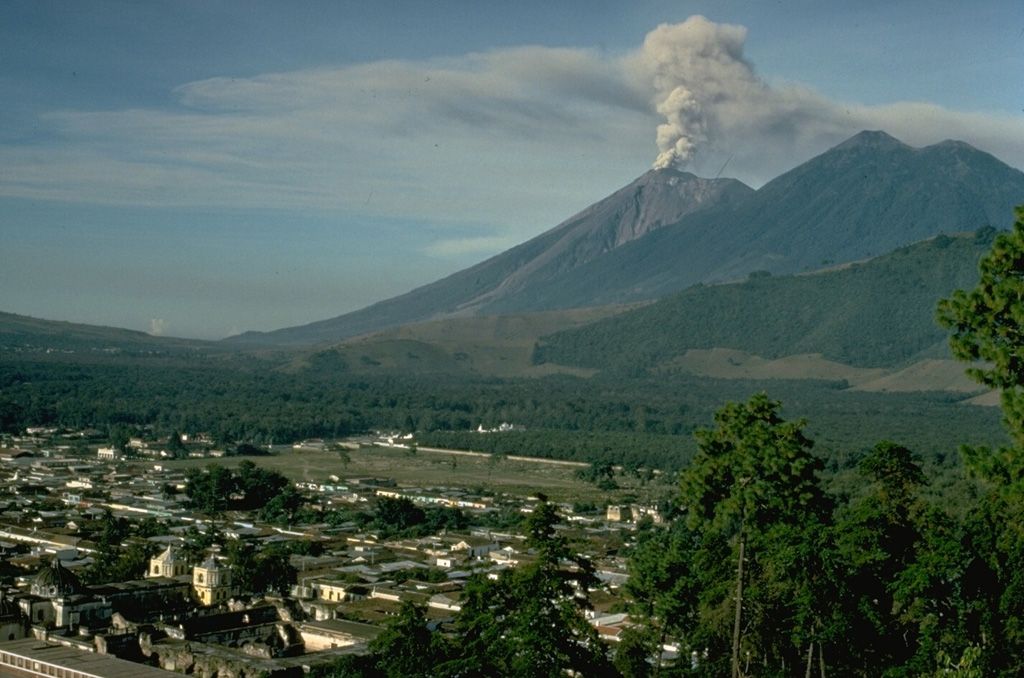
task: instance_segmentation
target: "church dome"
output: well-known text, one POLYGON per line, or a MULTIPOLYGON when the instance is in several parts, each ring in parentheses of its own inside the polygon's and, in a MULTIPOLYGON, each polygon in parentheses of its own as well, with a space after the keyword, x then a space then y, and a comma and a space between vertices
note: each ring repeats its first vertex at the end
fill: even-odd
POLYGON ((30 588, 32 594, 50 598, 63 597, 82 592, 83 588, 77 576, 63 565, 58 558, 54 558, 52 565, 39 573, 35 578, 30 588))

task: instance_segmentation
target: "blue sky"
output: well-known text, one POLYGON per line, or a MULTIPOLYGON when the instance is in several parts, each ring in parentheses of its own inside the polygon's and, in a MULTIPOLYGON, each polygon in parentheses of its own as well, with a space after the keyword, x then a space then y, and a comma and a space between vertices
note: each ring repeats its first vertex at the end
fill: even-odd
POLYGON ((216 339, 244 330, 269 330, 333 317, 438 279, 533 237, 629 182, 660 161, 712 177, 722 171, 755 187, 863 129, 883 129, 916 147, 952 138, 964 140, 1021 169, 1024 165, 1024 6, 1017 2, 871 2, 592 1, 244 2, 205 0, 170 2, 0 1, 0 285, 0 310, 50 319, 108 325, 176 336, 216 339))

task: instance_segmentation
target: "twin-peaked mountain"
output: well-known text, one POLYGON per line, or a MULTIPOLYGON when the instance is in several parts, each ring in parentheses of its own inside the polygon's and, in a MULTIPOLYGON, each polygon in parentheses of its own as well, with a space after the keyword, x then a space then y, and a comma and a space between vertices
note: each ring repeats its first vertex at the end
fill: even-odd
POLYGON ((755 190, 733 179, 705 179, 671 169, 654 170, 543 234, 479 264, 405 294, 332 319, 266 333, 250 332, 227 340, 241 347, 304 346, 329 343, 380 329, 439 319, 589 307, 659 298, 699 283, 709 284, 741 279, 758 270, 776 274, 804 272, 879 255, 938 234, 971 231, 989 225, 1004 229, 1012 223, 1013 206, 1024 201, 1024 173, 962 142, 948 141, 924 148, 913 148, 881 132, 863 132, 755 190))

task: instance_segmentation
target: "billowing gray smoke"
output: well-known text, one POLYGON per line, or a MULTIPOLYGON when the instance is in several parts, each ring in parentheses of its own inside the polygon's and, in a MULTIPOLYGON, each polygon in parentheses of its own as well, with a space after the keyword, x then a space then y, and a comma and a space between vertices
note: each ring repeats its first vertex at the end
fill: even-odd
POLYGON ((735 158, 734 167, 743 166, 747 172, 772 176, 783 158, 795 164, 866 128, 882 129, 913 145, 932 144, 945 138, 958 138, 980 146, 1008 146, 1006 140, 1014 138, 1008 122, 997 117, 955 113, 930 104, 898 103, 870 107, 854 103, 834 101, 807 87, 791 83, 767 83, 756 74, 753 64, 744 55, 746 29, 741 26, 715 23, 698 14, 679 24, 663 24, 647 35, 641 48, 627 59, 626 67, 632 80, 644 88, 652 106, 666 120, 656 128, 658 153, 654 168, 691 166, 696 156, 719 161, 735 158))
POLYGON ((642 49, 636 56, 635 65, 654 86, 656 110, 667 119, 657 129, 658 156, 654 164, 657 169, 685 163, 701 147, 713 142, 722 125, 729 123, 721 117, 728 114, 731 102, 762 98, 767 87, 755 74, 752 66, 742 55, 747 30, 741 26, 714 23, 702 16, 693 16, 680 24, 663 24, 646 36, 642 49))

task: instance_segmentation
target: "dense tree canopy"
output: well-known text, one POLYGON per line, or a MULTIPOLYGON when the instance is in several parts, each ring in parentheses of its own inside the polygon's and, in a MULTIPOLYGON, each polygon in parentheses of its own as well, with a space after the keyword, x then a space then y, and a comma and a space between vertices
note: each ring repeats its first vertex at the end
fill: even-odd
POLYGON ((259 551, 253 544, 237 539, 230 539, 226 546, 227 562, 232 571, 232 582, 237 591, 244 595, 260 594, 270 592, 281 594, 287 593, 296 580, 296 569, 289 563, 289 551, 276 546, 268 546, 259 551))
POLYGON ((724 671, 719 665, 731 654, 733 675, 739 675, 738 662, 763 664, 765 675, 786 675, 815 641, 827 612, 825 600, 831 592, 823 557, 832 507, 817 478, 824 464, 810 452, 812 442, 803 434, 804 422, 787 422, 779 415, 780 404, 759 393, 745 403, 729 403, 715 414, 716 428, 697 432, 699 450, 692 466, 681 474, 681 503, 686 513, 686 524, 698 541, 698 551, 731 564, 731 568, 714 567, 711 581, 700 582, 697 605, 703 610, 694 620, 691 635, 703 644, 689 649, 712 648, 706 663, 711 673, 724 671))
POLYGON ((836 544, 841 584, 839 591, 843 652, 837 657, 852 676, 917 677, 929 669, 938 651, 962 650, 965 643, 962 612, 956 588, 962 576, 965 559, 961 549, 960 534, 949 517, 923 499, 919 491, 927 482, 916 455, 904 447, 887 441, 878 444, 859 464, 872 492, 848 508, 838 526, 836 544))
POLYGON ((100 518, 98 529, 94 538, 98 547, 89 565, 82 573, 81 579, 84 583, 93 584, 139 579, 146 571, 150 559, 156 552, 157 548, 155 544, 142 541, 153 528, 152 522, 136 525, 133 533, 133 523, 122 517, 115 517, 108 508, 100 518), (133 534, 141 539, 133 541, 128 541, 133 534))
POLYGON ((212 515, 218 515, 229 509, 244 510, 256 510, 263 509, 273 502, 268 514, 272 517, 293 514, 304 500, 294 489, 286 477, 280 473, 258 467, 251 460, 242 460, 236 472, 218 464, 210 464, 204 469, 192 468, 187 471, 185 492, 193 509, 212 515))
POLYGON ((459 654, 452 663, 453 675, 474 676, 506 676, 510 678, 553 678, 568 675, 609 675, 611 665, 595 630, 581 615, 587 593, 596 583, 592 563, 575 552, 571 545, 557 530, 559 519, 555 506, 542 500, 526 521, 527 544, 538 554, 536 561, 501 573, 496 580, 478 578, 467 588, 463 608, 457 620, 459 654))
POLYGON ((956 290, 950 298, 940 301, 938 308, 938 322, 951 330, 950 345, 956 358, 972 362, 967 374, 985 385, 1002 390, 1002 403, 1009 430, 1018 446, 1024 444, 1024 205, 1016 209, 1017 218, 1011 231, 997 236, 990 252, 979 263, 980 279, 973 291, 956 290))

